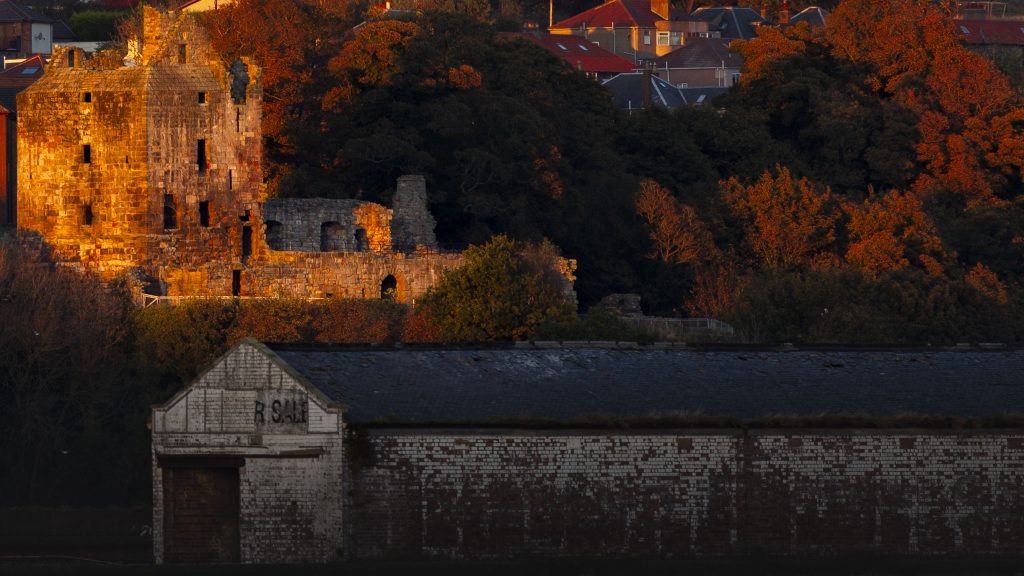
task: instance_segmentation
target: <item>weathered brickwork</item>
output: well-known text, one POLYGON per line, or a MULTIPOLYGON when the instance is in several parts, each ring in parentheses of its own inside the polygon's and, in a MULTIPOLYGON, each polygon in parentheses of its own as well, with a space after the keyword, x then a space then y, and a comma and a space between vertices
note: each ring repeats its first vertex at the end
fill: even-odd
POLYGON ((783 430, 752 433, 678 431, 646 433, 491 431, 487 432, 372 430, 368 439, 371 464, 355 468, 351 475, 351 498, 346 516, 349 554, 356 557, 410 557, 645 556, 668 557, 727 554, 825 554, 864 551, 895 554, 1022 553, 1024 543, 1024 433, 941 433, 886 431, 787 432, 783 430))
POLYGON ((423 176, 409 176, 398 179, 394 211, 373 203, 339 200, 266 200, 262 185, 261 76, 259 67, 247 58, 228 63, 212 51, 205 30, 189 14, 163 13, 145 7, 141 43, 125 53, 109 50, 87 59, 81 49, 59 49, 40 80, 18 96, 18 226, 25 242, 45 241, 55 259, 92 269, 109 279, 126 273, 138 277, 151 295, 210 296, 380 297, 385 280, 398 286, 389 294, 407 302, 426 291, 443 271, 461 263, 461 255, 438 252, 423 176))
MULTIPOLYGON (((158 562, 166 561, 164 545, 168 526, 164 511, 175 496, 164 491, 164 476, 183 468, 214 470, 228 465, 238 469, 238 541, 231 544, 242 562, 281 563, 325 561, 337 558, 342 546, 343 449, 340 410, 321 397, 309 394, 281 367, 251 348, 239 347, 201 377, 195 384, 153 414, 154 553, 158 562)), ((167 534, 167 541, 190 539, 186 526, 182 535, 167 534)), ((204 561, 219 559, 207 556, 204 561)))

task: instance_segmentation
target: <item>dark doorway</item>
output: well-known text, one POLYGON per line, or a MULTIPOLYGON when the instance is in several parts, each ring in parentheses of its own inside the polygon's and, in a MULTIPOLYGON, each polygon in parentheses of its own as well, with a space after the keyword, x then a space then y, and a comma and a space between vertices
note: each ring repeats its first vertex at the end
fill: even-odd
POLYGON ((241 270, 233 270, 232 273, 232 296, 236 297, 240 296, 241 286, 241 270))
POLYGON ((396 300, 398 295, 398 289, 397 280, 393 275, 389 275, 382 280, 380 295, 381 299, 392 300, 396 300))
POLYGON ((243 226, 242 231, 242 250, 241 259, 243 264, 247 263, 248 259, 252 252, 252 228, 249 226, 243 226))
POLYGON ((207 467, 203 468, 163 467, 163 482, 165 563, 236 563, 240 561, 239 506, 239 469, 235 467, 207 467))

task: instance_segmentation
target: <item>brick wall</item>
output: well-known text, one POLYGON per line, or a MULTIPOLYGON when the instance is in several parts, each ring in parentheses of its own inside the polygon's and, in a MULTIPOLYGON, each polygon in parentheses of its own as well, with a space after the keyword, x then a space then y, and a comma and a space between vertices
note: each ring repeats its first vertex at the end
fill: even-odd
POLYGON ((905 431, 759 432, 718 431, 707 433, 680 431, 648 433, 406 430, 370 429, 364 451, 373 456, 352 469, 346 528, 348 554, 353 557, 676 556, 714 554, 825 554, 860 551, 897 554, 1016 553, 1024 552, 1024 432, 965 433, 905 431))
MULTIPOLYGON (((309 394, 288 371, 255 349, 244 345, 233 350, 166 406, 153 411, 153 437, 154 555, 158 562, 166 561, 165 540, 172 540, 164 513, 175 496, 174 488, 165 491, 165 480, 182 469, 206 472, 227 466, 237 467, 238 557, 242 562, 279 563, 325 562, 337 558, 342 547, 343 448, 339 410, 321 397, 309 394)), ((205 556, 188 560, 209 562, 217 559, 200 550, 205 556)), ((202 517, 202 509, 188 511, 202 517)), ((223 504, 218 497, 210 506, 223 504)), ((223 559, 223 545, 218 551, 223 559)))

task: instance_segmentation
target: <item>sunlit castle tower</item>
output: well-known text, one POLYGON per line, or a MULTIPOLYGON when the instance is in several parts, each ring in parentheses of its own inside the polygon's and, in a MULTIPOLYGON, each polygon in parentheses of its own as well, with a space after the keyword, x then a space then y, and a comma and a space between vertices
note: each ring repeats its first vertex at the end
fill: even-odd
POLYGON ((56 259, 80 263, 109 277, 136 267, 149 277, 160 278, 163 268, 215 261, 239 267, 252 246, 252 213, 256 211, 261 182, 260 69, 245 58, 228 64, 212 51, 205 31, 191 17, 144 8, 141 41, 131 43, 127 55, 109 49, 88 60, 79 48, 59 49, 41 79, 18 96, 18 181, 17 216, 19 229, 40 234, 52 248, 56 259))

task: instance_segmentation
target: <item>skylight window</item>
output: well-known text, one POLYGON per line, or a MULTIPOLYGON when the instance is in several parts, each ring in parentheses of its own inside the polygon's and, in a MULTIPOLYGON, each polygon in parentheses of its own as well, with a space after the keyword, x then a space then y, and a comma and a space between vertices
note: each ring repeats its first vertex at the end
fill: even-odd
POLYGON ((568 51, 568 50, 564 45, 560 43, 556 43, 556 46, 559 48, 563 51, 568 51))
POLYGON ((579 44, 579 48, 585 52, 589 52, 588 48, 582 44, 579 44))
POLYGON ((960 30, 965 34, 970 34, 970 30, 965 26, 964 25, 960 25, 960 30))
POLYGON ((21 73, 22 75, 26 75, 35 74, 40 69, 37 67, 27 67, 29 68, 24 68, 21 73))
POLYGON ((705 94, 701 94, 697 99, 696 101, 698 104, 703 103, 706 97, 706 95, 705 94))

